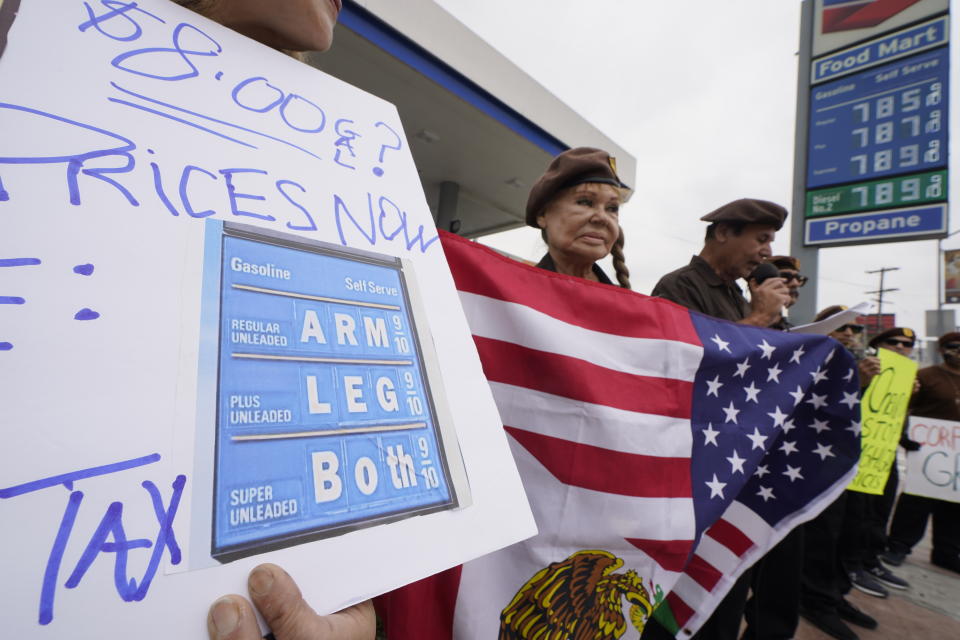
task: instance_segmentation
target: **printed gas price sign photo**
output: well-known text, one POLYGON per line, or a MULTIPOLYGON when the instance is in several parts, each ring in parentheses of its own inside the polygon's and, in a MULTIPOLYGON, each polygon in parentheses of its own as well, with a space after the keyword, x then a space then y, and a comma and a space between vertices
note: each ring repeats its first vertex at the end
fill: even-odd
POLYGON ((221 269, 219 296, 212 302, 220 307, 212 556, 224 561, 397 518, 455 507, 458 502, 442 446, 441 428, 446 425, 446 439, 455 439, 447 416, 437 413, 440 380, 427 380, 425 360, 434 358, 430 341, 420 339, 416 317, 423 317, 409 265, 393 257, 306 244, 301 240, 210 221, 205 268, 221 269))

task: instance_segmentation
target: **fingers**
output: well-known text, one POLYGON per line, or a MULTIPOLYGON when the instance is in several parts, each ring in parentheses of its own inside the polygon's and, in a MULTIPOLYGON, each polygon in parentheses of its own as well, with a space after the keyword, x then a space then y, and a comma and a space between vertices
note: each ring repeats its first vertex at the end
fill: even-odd
POLYGON ((366 602, 328 616, 320 616, 305 602, 297 585, 283 569, 274 564, 264 564, 255 568, 250 574, 248 586, 252 600, 277 640, 372 640, 375 633, 375 617, 371 602, 366 602))
POLYGON ((208 633, 211 640, 261 640, 261 634, 251 605, 243 597, 236 595, 227 595, 214 602, 208 613, 207 623, 208 633))

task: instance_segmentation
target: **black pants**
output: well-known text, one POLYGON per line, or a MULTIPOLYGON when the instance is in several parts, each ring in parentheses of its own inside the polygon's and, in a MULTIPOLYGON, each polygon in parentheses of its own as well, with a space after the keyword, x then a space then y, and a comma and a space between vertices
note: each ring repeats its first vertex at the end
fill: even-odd
POLYGON ((788 640, 794 637, 799 621, 799 608, 801 593, 801 582, 805 543, 805 530, 802 525, 789 533, 755 565, 751 582, 751 594, 743 610, 747 625, 742 640, 788 640))
POLYGON ((838 550, 842 564, 847 572, 870 568, 879 565, 879 555, 885 551, 887 545, 886 532, 887 524, 894 502, 898 480, 897 465, 893 465, 882 495, 876 495, 853 491, 846 491, 846 509, 838 543, 838 550))
POLYGON ((838 552, 838 544, 846 510, 847 492, 844 492, 816 518, 803 525, 805 540, 803 556, 801 603, 805 609, 814 613, 835 613, 842 597, 850 589, 847 577, 841 567, 838 552))
POLYGON ((889 547, 891 551, 906 554, 923 538, 929 516, 933 515, 933 546, 932 557, 938 557, 942 560, 960 557, 960 503, 949 502, 941 500, 907 494, 901 494, 890 526, 889 547))

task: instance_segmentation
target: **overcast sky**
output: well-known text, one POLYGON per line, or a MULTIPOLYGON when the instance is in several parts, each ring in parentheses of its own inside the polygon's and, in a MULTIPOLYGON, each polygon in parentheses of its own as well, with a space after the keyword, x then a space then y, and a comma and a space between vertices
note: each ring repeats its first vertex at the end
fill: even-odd
MULTIPOLYGON (((594 0, 588 3, 565 0, 436 0, 440 4, 507 57, 636 157, 638 169, 634 197, 620 215, 627 239, 626 254, 635 290, 648 294, 661 275, 686 263, 701 248, 704 225, 698 217, 740 196, 768 199, 791 206, 800 7, 799 0, 698 0, 680 1, 594 0)), ((901 267, 888 275, 884 286, 900 289, 890 294, 883 311, 897 313, 897 322, 925 334, 924 309, 936 309, 937 242, 925 241, 821 250, 817 309, 833 304, 852 304, 872 298, 865 292, 878 289, 878 277, 863 272, 884 267, 901 267)), ((538 260, 545 248, 533 230, 522 229, 492 236, 486 241, 522 257, 538 260)), ((789 253, 789 229, 782 230, 774 243, 774 253, 789 253)), ((960 235, 945 241, 944 248, 960 248, 960 235)))

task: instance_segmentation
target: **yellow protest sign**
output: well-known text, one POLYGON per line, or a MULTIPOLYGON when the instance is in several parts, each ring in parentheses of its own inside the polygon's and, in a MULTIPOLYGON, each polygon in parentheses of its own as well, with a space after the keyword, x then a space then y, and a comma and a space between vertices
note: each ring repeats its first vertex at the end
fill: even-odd
POLYGON ((878 354, 882 370, 871 382, 861 400, 861 454, 858 472, 848 489, 881 496, 895 458, 896 450, 901 434, 918 367, 914 361, 886 349, 880 349, 878 354))

